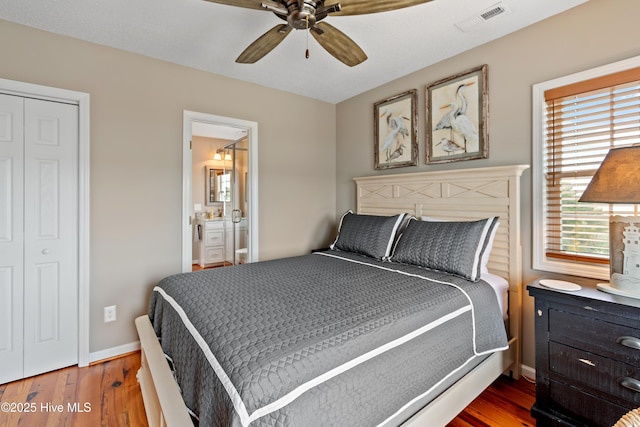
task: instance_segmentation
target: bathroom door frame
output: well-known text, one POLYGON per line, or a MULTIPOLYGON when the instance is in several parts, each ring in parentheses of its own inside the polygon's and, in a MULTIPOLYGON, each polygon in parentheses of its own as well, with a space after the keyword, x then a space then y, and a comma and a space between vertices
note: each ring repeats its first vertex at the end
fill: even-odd
POLYGON ((233 127, 247 130, 248 148, 248 176, 247 189, 248 193, 247 206, 248 213, 247 262, 255 262, 259 260, 258 227, 258 123, 256 122, 191 111, 183 110, 183 180, 182 227, 182 272, 192 272, 192 243, 193 239, 192 224, 193 219, 192 214, 193 207, 192 192, 192 152, 191 148, 192 134, 192 126, 194 122, 233 127))

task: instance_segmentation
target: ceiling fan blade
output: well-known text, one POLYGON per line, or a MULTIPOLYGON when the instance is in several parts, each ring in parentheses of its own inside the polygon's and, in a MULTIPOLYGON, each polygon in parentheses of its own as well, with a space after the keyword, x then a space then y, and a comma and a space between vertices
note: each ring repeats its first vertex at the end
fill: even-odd
POLYGON ((325 22, 319 22, 311 29, 311 33, 321 46, 337 59, 349 66, 354 66, 359 64, 366 60, 367 56, 364 52, 355 42, 342 32, 336 28, 325 22))
POLYGON ((279 24, 272 28, 257 39, 242 52, 236 60, 237 63, 255 63, 271 51, 291 32, 292 28, 286 24, 279 24))
POLYGON ((364 0, 340 0, 339 2, 341 7, 340 11, 332 13, 332 16, 340 16, 366 14, 388 11, 414 6, 432 1, 433 0, 380 0, 376 1, 364 0))
POLYGON ((264 10, 265 8, 262 6, 263 0, 205 0, 210 2, 228 5, 247 8, 264 10))

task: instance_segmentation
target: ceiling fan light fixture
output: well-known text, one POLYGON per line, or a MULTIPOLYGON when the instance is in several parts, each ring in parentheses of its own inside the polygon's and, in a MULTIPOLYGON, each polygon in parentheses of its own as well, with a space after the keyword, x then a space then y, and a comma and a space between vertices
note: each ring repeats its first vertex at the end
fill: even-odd
POLYGON ((317 21, 316 16, 316 11, 315 2, 311 4, 305 1, 302 5, 292 3, 288 4, 288 12, 287 21, 293 29, 304 30, 313 27, 317 21))
POLYGON ((315 15, 312 15, 304 13, 300 13, 296 12, 297 13, 290 14, 287 20, 291 27, 297 30, 305 30, 310 28, 314 26, 316 22, 315 15))

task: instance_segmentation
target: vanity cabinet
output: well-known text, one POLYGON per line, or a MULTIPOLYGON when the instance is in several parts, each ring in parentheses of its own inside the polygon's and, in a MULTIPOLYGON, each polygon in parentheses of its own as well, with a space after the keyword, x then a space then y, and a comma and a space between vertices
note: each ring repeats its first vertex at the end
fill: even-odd
POLYGON ((196 221, 196 225, 199 227, 200 238, 199 243, 199 265, 203 268, 215 265, 223 264, 225 261, 225 230, 224 221, 220 219, 206 220, 205 219, 196 221))
POLYGON ((531 411, 539 426, 611 426, 624 414, 640 405, 640 300, 611 295, 589 287, 575 292, 557 291, 543 287, 536 281, 528 286, 528 291, 535 299, 536 387, 536 401, 531 411))

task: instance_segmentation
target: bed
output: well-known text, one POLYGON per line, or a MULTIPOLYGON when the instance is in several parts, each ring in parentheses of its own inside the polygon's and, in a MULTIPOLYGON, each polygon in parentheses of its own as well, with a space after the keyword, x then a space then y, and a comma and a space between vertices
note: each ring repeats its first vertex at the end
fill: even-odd
POLYGON ((339 234, 331 249, 303 256, 172 276, 162 281, 154 290, 148 315, 136 319, 142 350, 142 366, 138 374, 150 425, 182 426, 192 423, 187 407, 199 415, 201 425, 444 425, 503 372, 519 377, 520 357, 519 342, 521 302, 519 219, 519 178, 526 166, 498 167, 356 178, 357 196, 356 211, 342 216, 339 234), (508 310, 500 311, 501 297, 486 279, 489 273, 495 278, 503 278, 508 288, 508 310), (467 244, 448 246, 442 240, 423 238, 436 235, 459 235, 467 244), (174 368, 177 384, 165 358, 165 351, 174 368), (437 374, 427 373, 427 366, 434 368, 437 374), (447 341, 452 347, 439 347, 447 341))

